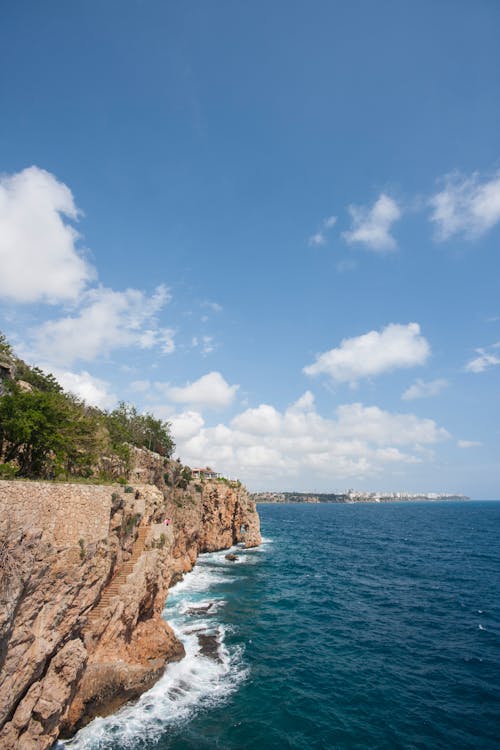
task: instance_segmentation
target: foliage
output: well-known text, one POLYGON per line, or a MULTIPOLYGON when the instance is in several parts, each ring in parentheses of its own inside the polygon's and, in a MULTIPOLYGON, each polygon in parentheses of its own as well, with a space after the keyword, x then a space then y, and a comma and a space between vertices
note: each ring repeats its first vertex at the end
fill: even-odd
POLYGON ((175 445, 171 436, 169 424, 153 417, 151 414, 139 414, 136 407, 121 401, 117 408, 110 412, 106 413, 106 423, 110 436, 112 445, 114 448, 127 443, 156 452, 167 458, 172 455, 175 445))
POLYGON ((18 379, 27 382, 35 388, 42 391, 49 392, 54 392, 61 393, 63 389, 52 374, 43 372, 40 368, 28 366, 25 362, 18 360, 16 367, 16 375, 18 379))
POLYGON ((53 478, 60 474, 90 476, 92 469, 92 465, 97 459, 98 444, 95 438, 96 428, 94 416, 91 411, 87 411, 77 399, 57 391, 22 391, 15 383, 11 383, 7 392, 0 400, 0 454, 3 458, 4 463, 15 462, 19 469, 19 476, 53 478))
POLYGON ((126 487, 125 485, 124 492, 127 493, 133 493, 133 487, 129 485, 127 485, 126 487))
POLYGON ((122 524, 122 530, 125 536, 129 535, 135 527, 135 526, 139 524, 141 519, 141 513, 136 514, 123 519, 122 524))
POLYGON ((0 355, 5 355, 8 357, 12 356, 12 348, 8 341, 7 340, 4 334, 0 331, 0 355))
POLYGON ((12 462, 7 462, 9 463, 0 464, 0 479, 11 479, 15 478, 19 471, 18 467, 12 462))
MULTIPOLYGON (((64 392, 53 375, 45 373, 38 367, 32 367, 14 356, 10 344, 0 331, 0 355, 8 356, 15 368, 15 379, 6 378, 2 381, 3 395, 0 395, 0 478, 22 477, 51 479, 68 478, 86 479, 97 476, 100 456, 112 454, 128 466, 130 455, 130 444, 158 452, 167 460, 175 448, 168 423, 154 418, 151 414, 139 414, 134 406, 122 402, 110 413, 89 406, 73 394, 64 392), (27 382, 32 388, 27 390, 19 381, 27 382)), ((119 478, 120 483, 125 484, 127 479, 119 478)))

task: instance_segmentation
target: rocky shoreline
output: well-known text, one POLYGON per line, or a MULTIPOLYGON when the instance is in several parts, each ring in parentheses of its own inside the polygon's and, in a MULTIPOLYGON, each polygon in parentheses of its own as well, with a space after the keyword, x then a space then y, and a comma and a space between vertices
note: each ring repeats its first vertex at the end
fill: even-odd
POLYGON ((3 534, 0 615, 0 750, 46 750, 59 737, 68 737, 98 715, 107 715, 148 689, 159 679, 168 663, 182 658, 185 650, 161 615, 169 588, 194 566, 199 553, 225 549, 243 541, 250 547, 260 544, 260 526, 255 504, 243 487, 219 480, 175 484, 180 466, 146 450, 134 449, 134 464, 128 486, 67 486, 66 497, 44 514, 47 504, 35 502, 49 483, 0 481, 0 506, 3 534), (59 535, 54 534, 54 518, 61 510, 63 520, 56 523, 59 535), (101 523, 95 524, 95 507, 100 511, 101 523))

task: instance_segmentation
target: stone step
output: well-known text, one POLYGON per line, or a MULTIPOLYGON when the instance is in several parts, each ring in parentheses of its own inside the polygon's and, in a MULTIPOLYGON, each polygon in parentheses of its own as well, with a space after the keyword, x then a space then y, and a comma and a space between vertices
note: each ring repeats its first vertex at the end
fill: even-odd
POLYGON ((119 595, 122 585, 126 583, 128 577, 134 569, 136 563, 144 551, 144 544, 148 529, 142 525, 138 530, 138 534, 133 546, 131 558, 123 564, 120 570, 103 592, 97 605, 88 616, 88 622, 93 623, 101 617, 103 611, 110 605, 111 601, 119 595))

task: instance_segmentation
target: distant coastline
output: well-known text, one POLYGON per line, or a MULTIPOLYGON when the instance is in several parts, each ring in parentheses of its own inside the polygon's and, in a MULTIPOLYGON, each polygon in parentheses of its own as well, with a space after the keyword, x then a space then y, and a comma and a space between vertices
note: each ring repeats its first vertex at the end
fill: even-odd
POLYGON ((339 493, 312 493, 290 492, 266 492, 254 493, 250 496, 257 503, 304 503, 308 504, 331 503, 338 503, 349 504, 361 502, 385 503, 389 502, 448 501, 463 501, 470 500, 470 497, 460 494, 432 493, 418 493, 396 492, 389 493, 379 492, 367 492, 351 490, 339 493))

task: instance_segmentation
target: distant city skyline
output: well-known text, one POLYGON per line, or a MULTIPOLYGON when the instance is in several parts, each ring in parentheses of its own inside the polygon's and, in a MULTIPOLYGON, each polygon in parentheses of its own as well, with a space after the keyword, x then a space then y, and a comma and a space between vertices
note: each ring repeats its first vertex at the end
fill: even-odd
POLYGON ((181 460, 241 479, 252 491, 290 489, 330 493, 333 487, 438 492, 493 499, 500 497, 500 257, 500 5, 488 2, 382 2, 251 3, 84 2, 42 4, 30 1, 4 7, 0 32, 0 104, 0 327, 21 357, 55 374, 63 386, 103 409, 125 400, 170 422, 181 460))

